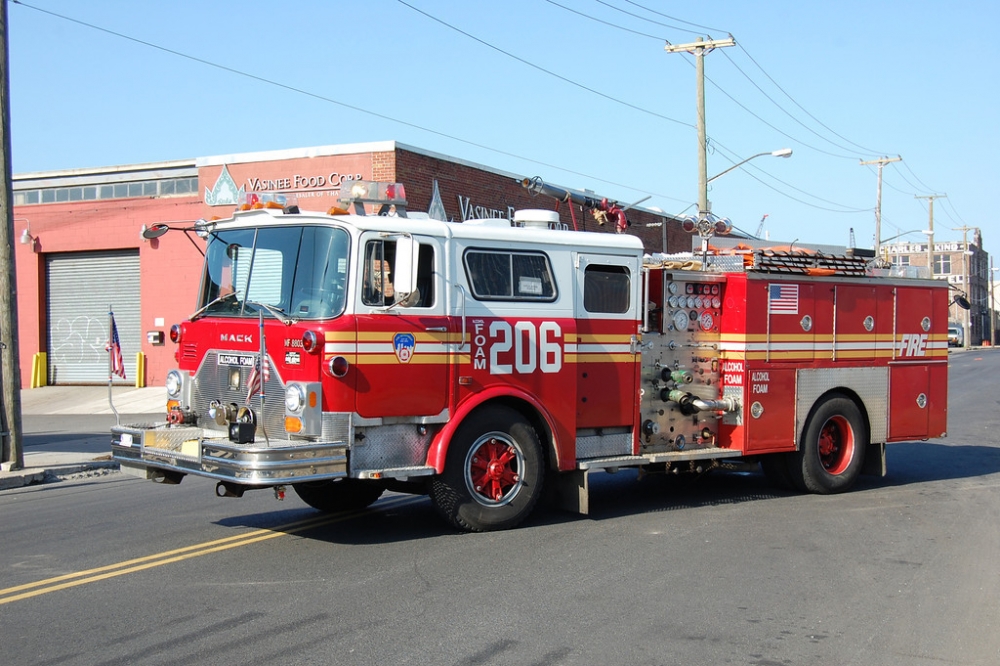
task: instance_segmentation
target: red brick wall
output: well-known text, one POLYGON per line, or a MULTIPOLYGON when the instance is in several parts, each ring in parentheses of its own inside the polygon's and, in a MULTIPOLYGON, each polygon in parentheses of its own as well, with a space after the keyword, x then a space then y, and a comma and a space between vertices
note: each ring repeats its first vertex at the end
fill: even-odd
MULTIPOLYGON (((515 210, 531 208, 555 210, 558 202, 553 198, 541 195, 534 196, 520 184, 520 178, 510 177, 464 165, 435 158, 402 149, 396 149, 396 171, 392 177, 406 187, 409 211, 427 211, 432 197, 433 180, 437 180, 442 201, 449 218, 459 222, 463 219, 459 196, 476 206, 505 211, 509 205, 515 210)), ((652 213, 631 209, 627 215, 632 224, 627 232, 642 239, 647 252, 662 251, 662 227, 647 227, 647 223, 660 222, 666 219, 652 213)), ((691 251, 691 237, 680 228, 678 223, 667 220, 667 245, 670 252, 691 251)), ((577 230, 594 232, 615 233, 612 225, 599 226, 589 211, 581 211, 578 205, 574 210, 577 230)), ((566 204, 559 204, 560 220, 574 229, 573 219, 566 204)))

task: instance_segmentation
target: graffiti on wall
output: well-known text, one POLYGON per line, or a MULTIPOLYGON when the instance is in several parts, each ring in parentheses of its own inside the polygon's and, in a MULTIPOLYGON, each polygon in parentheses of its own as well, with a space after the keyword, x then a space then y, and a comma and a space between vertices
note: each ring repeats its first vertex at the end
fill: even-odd
POLYGON ((105 364, 109 361, 106 349, 107 341, 107 317, 93 317, 82 315, 76 317, 59 319, 50 328, 50 346, 48 354, 50 368, 54 368, 59 365, 76 365, 105 364))

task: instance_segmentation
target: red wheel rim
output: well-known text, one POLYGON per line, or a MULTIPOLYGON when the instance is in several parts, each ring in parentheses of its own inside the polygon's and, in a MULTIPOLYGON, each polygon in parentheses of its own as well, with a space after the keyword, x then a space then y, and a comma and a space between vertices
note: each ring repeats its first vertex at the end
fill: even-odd
POLYGON ((853 430, 848 420, 842 416, 838 415, 832 417, 825 422, 820 431, 818 439, 818 450, 820 461, 824 469, 831 475, 840 475, 847 469, 854 457, 855 441, 853 430))
POLYGON ((491 506, 499 506, 507 503, 516 495, 522 483, 523 456, 516 443, 502 433, 490 433, 482 437, 471 447, 466 460, 466 483, 474 498, 480 503, 491 506))

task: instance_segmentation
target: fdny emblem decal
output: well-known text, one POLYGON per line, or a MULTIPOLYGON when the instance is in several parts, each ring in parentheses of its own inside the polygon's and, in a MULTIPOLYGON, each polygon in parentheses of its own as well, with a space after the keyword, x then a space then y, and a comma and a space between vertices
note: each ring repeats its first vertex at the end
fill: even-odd
POLYGON ((397 333, 393 339, 393 345, 395 354, 400 363, 408 363, 413 354, 415 346, 415 339, 413 335, 408 333, 397 333))

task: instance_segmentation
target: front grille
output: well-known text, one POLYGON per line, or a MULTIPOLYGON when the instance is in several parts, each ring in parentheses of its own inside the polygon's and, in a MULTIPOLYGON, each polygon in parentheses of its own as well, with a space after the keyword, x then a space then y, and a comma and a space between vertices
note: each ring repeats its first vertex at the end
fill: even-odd
MULTIPOLYGON (((210 350, 206 355, 194 378, 191 395, 192 407, 199 416, 199 424, 206 428, 225 431, 227 426, 220 426, 207 417, 209 406, 214 399, 226 404, 234 403, 238 406, 245 406, 251 367, 221 366, 218 363, 219 350, 210 350), (239 371, 238 388, 230 388, 230 371, 239 371)), ((260 394, 255 395, 250 406, 259 417, 258 432, 261 422, 265 428, 269 438, 286 438, 284 427, 284 385, 274 365, 268 356, 269 376, 265 384, 265 406, 262 420, 260 416, 260 394)), ((244 356, 249 355, 245 352, 231 352, 244 356)))

